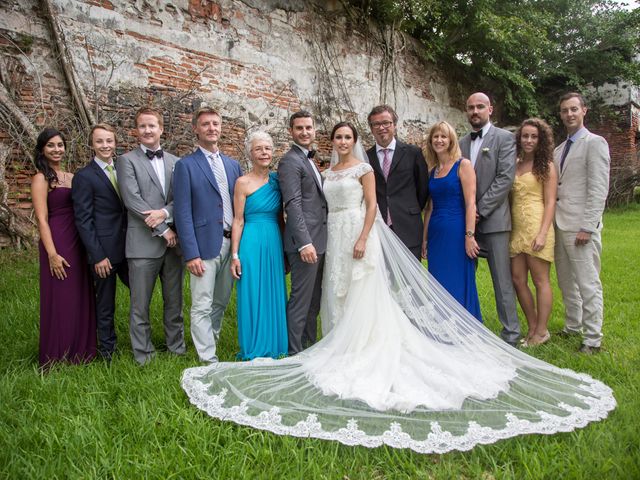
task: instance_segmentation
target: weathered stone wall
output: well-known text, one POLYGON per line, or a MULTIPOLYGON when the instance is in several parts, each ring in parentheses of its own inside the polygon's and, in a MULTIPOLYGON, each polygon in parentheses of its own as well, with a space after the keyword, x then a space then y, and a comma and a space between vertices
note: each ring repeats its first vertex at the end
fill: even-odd
MULTIPOLYGON (((400 117, 399 135, 407 141, 421 143, 429 125, 442 118, 464 130, 465 121, 457 94, 452 101, 446 83, 433 67, 421 59, 413 41, 397 37, 381 42, 382 36, 376 31, 358 31, 336 1, 176 0, 169 2, 154 0, 51 0, 81 83, 98 119, 114 124, 118 128, 121 151, 136 143, 131 130, 133 112, 143 104, 153 104, 165 110, 164 146, 182 155, 194 147, 189 122, 191 112, 203 102, 218 108, 224 114, 223 151, 242 160, 242 141, 248 129, 263 128, 275 137, 278 155, 288 148, 287 117, 294 111, 304 107, 317 114, 321 154, 330 151, 326 134, 338 120, 350 119, 357 123, 367 145, 371 140, 365 120, 369 109, 383 100, 395 106, 400 117), (389 43, 395 46, 392 58, 382 54, 389 43)), ((4 76, 10 75, 11 93, 21 108, 39 127, 52 124, 66 131, 77 131, 71 98, 54 49, 50 29, 38 0, 16 0, 0 3, 0 48, 4 76)), ((29 214, 30 153, 16 148, 7 170, 11 204, 29 214)), ((82 135, 71 139, 72 156, 77 163, 84 163, 89 157, 82 135)), ((13 138, 0 121, 0 142, 13 142, 13 138)))

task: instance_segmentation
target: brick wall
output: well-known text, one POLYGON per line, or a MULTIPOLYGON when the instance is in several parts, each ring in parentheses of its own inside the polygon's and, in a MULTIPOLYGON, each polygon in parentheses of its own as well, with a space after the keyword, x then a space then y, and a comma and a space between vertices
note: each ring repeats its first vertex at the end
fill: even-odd
MULTIPOLYGON (((462 112, 450 103, 448 87, 440 75, 419 57, 415 44, 409 41, 401 54, 394 58, 396 77, 388 79, 389 89, 380 91, 381 51, 366 32, 358 32, 333 2, 277 2, 286 9, 273 7, 271 2, 176 0, 170 4, 161 1, 133 2, 122 0, 52 0, 75 67, 87 97, 97 112, 98 120, 113 124, 118 132, 120 152, 136 144, 132 134, 133 112, 145 103, 161 107, 165 114, 164 147, 180 155, 190 152, 194 143, 189 116, 204 101, 223 113, 222 151, 243 161, 243 142, 247 131, 257 128, 266 129, 276 140, 276 158, 288 149, 287 117, 302 107, 318 114, 320 160, 328 160, 330 144, 326 136, 335 122, 349 118, 358 124, 366 144, 372 140, 365 123, 367 112, 383 98, 395 106, 401 118, 399 134, 409 141, 422 142, 426 126, 444 117, 458 126, 465 123, 462 112)), ((53 50, 49 27, 36 0, 14 0, 0 3, 0 51, 4 68, 11 76, 11 96, 37 127, 56 126, 69 135, 69 168, 71 172, 90 158, 83 132, 77 126, 70 94, 53 50)), ((31 152, 24 152, 16 144, 6 172, 11 207, 31 216, 29 185, 33 170, 30 162, 31 152)), ((13 143, 13 138, 6 124, 0 123, 0 142, 13 143)))

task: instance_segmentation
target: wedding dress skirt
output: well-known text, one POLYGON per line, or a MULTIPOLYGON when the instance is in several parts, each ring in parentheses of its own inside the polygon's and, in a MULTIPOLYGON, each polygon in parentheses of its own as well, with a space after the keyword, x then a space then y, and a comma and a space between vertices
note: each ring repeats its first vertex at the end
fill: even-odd
POLYGON ((353 246, 362 229, 365 213, 360 177, 372 169, 364 163, 347 170, 326 172, 324 188, 329 207, 328 236, 322 306, 323 339, 298 355, 280 360, 256 359, 250 362, 220 363, 185 370, 181 383, 193 404, 216 418, 285 435, 336 440, 346 444, 373 447, 384 444, 425 453, 440 453, 452 450, 467 450, 478 444, 484 444, 521 434, 569 431, 605 417, 616 405, 610 388, 589 376, 549 365, 510 347, 483 326, 458 303, 423 268, 378 216, 369 236, 363 260, 352 259, 353 246))

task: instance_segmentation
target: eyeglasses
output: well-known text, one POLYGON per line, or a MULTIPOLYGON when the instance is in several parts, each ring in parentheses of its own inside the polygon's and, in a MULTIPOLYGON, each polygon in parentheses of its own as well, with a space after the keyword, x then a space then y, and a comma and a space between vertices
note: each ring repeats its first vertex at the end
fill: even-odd
POLYGON ((384 129, 388 128, 393 125, 393 121, 384 121, 380 122, 374 122, 370 123, 370 127, 373 129, 386 128, 384 129))

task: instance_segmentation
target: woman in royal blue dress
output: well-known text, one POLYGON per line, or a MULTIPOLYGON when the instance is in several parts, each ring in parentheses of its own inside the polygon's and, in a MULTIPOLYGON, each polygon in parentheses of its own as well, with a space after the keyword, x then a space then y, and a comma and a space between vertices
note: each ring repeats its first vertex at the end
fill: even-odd
POLYGON ((234 219, 232 229, 232 250, 231 272, 237 283, 238 334, 240 350, 238 358, 248 360, 260 357, 278 358, 287 354, 288 344, 286 313, 285 271, 281 232, 282 218, 282 200, 276 173, 269 170, 272 160, 273 140, 266 132, 254 132, 246 139, 245 146, 253 167, 251 171, 237 180, 234 193, 234 219))
POLYGON ((469 160, 462 157, 456 134, 452 126, 443 121, 435 124, 429 131, 427 156, 429 164, 435 166, 430 174, 429 187, 431 198, 427 207, 423 245, 423 255, 428 261, 428 270, 445 289, 478 320, 482 321, 475 277, 475 267, 474 262, 480 250, 475 239, 476 209, 476 180, 474 168, 469 160))

